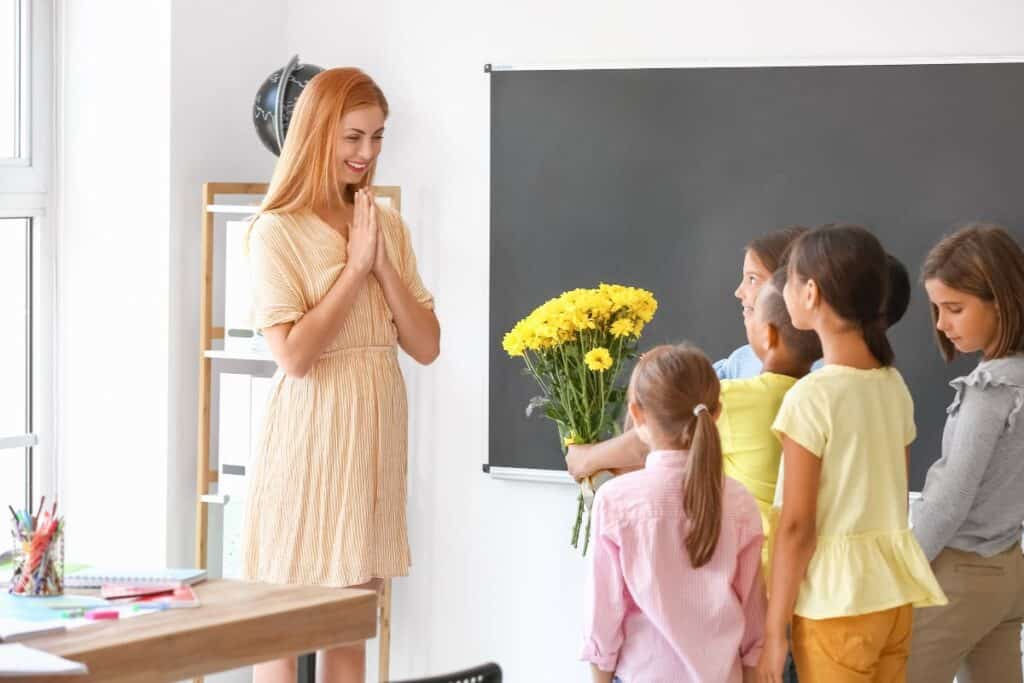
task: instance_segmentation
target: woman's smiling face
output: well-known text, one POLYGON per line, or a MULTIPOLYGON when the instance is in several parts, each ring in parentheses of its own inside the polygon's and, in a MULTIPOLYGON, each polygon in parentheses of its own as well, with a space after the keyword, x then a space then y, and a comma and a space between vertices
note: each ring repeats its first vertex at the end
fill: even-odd
POLYGON ((345 114, 341 120, 336 155, 342 182, 349 185, 358 184, 363 178, 380 153, 384 131, 385 115, 379 106, 369 106, 355 109, 345 114))

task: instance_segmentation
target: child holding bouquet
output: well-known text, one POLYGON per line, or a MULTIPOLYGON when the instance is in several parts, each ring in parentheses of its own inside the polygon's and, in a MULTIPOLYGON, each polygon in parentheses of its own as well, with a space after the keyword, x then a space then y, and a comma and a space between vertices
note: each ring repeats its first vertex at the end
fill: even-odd
POLYGON ((630 380, 628 406, 637 434, 651 449, 644 469, 615 478, 600 488, 593 509, 593 571, 586 593, 585 641, 581 658, 591 663, 595 682, 608 683, 615 677, 623 683, 647 681, 716 681, 740 683, 760 657, 765 604, 760 560, 763 537, 759 513, 752 497, 740 484, 723 476, 721 445, 715 421, 720 411, 719 382, 708 358, 694 346, 658 346, 640 358, 630 380))

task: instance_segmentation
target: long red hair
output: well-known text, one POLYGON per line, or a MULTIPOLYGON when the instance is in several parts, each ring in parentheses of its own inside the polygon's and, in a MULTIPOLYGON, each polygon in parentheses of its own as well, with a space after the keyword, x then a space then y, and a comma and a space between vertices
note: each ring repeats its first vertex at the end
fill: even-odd
POLYGON ((368 75, 356 68, 332 68, 319 73, 307 85, 298 99, 276 167, 260 212, 292 213, 334 203, 340 194, 351 202, 355 191, 371 184, 376 166, 375 160, 358 184, 345 186, 339 181, 336 154, 341 118, 349 112, 363 107, 377 106, 388 116, 388 103, 382 91, 368 75))

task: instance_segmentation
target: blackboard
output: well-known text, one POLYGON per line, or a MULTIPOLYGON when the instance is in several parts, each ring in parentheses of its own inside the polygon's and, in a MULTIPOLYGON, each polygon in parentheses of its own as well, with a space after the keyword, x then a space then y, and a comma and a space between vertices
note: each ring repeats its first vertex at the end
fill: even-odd
POLYGON ((537 390, 517 359, 509 359, 500 347, 503 334, 537 305, 569 288, 595 286, 601 281, 641 286, 656 293, 660 310, 641 340, 641 349, 665 342, 692 340, 717 360, 745 342, 740 309, 735 298, 744 246, 751 238, 786 225, 852 221, 869 226, 910 270, 916 284, 907 317, 890 331, 899 367, 912 390, 919 435, 912 449, 911 488, 920 489, 927 467, 940 456, 941 431, 952 395, 948 380, 973 368, 973 357, 946 366, 934 345, 926 295, 916 280, 924 255, 940 237, 968 221, 983 220, 1005 224, 1019 240, 1024 239, 1024 63, 956 63, 948 64, 632 69, 496 70, 491 73, 491 168, 489 362, 489 465, 564 470, 554 425, 541 417, 525 418, 524 407, 537 390))

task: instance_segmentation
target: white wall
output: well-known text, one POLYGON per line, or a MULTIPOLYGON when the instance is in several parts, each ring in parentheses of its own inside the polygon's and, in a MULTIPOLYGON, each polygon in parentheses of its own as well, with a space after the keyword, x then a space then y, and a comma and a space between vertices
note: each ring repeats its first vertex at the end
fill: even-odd
POLYGON ((251 122, 251 106, 257 90, 269 73, 282 67, 290 57, 283 42, 285 14, 283 0, 218 0, 215 11, 204 0, 173 0, 171 13, 170 224, 170 342, 168 372, 170 441, 167 465, 168 497, 167 561, 176 565, 194 565, 194 539, 196 479, 200 257, 200 215, 203 182, 268 182, 276 158, 261 145, 251 122))
POLYGON ((58 14, 63 55, 61 152, 64 156, 58 204, 63 223, 58 269, 58 334, 61 362, 60 385, 62 487, 69 520, 68 555, 71 560, 142 566, 194 564, 195 481, 201 184, 210 181, 268 181, 275 159, 258 141, 251 123, 251 102, 264 77, 286 62, 283 0, 221 0, 214 11, 201 0, 148 0, 144 2, 61 2, 58 14))
POLYGON ((397 678, 457 668, 492 659, 501 662, 511 681, 584 681, 587 669, 575 661, 579 640, 582 563, 565 544, 574 501, 569 486, 498 482, 480 473, 487 449, 488 212, 489 87, 483 64, 636 63, 909 57, 1024 55, 1024 6, 1014 1, 959 3, 916 0, 851 3, 794 2, 560 2, 525 0, 515 3, 378 1, 371 3, 293 0, 287 8, 287 46, 315 64, 361 66, 377 79, 389 97, 392 109, 378 181, 401 185, 426 281, 436 292, 443 331, 443 353, 436 365, 411 377, 413 430, 409 505, 414 565, 411 578, 396 582, 393 620, 392 671, 397 678))
POLYGON ((170 9, 166 2, 148 0, 130 3, 62 3, 60 17, 63 34, 62 148, 63 164, 58 182, 63 220, 58 259, 59 408, 63 503, 68 522, 67 552, 71 559, 119 564, 164 562, 167 514, 165 476, 167 464, 168 406, 169 213, 170 9))

